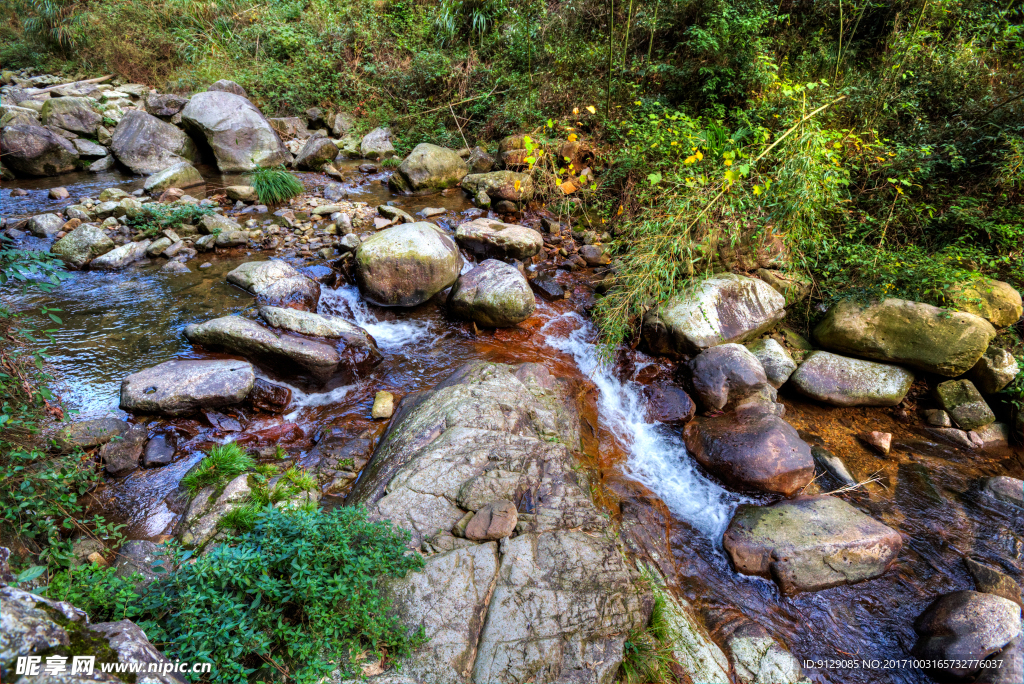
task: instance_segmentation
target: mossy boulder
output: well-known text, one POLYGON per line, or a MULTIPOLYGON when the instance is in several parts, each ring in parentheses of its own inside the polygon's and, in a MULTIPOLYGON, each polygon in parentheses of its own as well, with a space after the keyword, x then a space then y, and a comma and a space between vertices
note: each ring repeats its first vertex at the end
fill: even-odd
POLYGON ((455 242, 432 223, 417 222, 404 224, 380 231, 363 241, 356 250, 356 281, 364 297, 373 303, 384 306, 415 306, 424 302, 454 283, 459 276, 462 260, 455 242))
POLYGON ((201 174, 193 165, 186 161, 182 161, 167 168, 149 177, 144 186, 144 190, 151 195, 157 195, 170 188, 179 188, 183 190, 205 189, 205 182, 201 174))
POLYGON ((448 300, 448 308, 454 316, 472 321, 486 327, 506 327, 515 325, 529 317, 536 308, 535 298, 527 280, 515 267, 489 258, 460 277, 451 290, 448 300))
POLYGON ((982 278, 975 281, 952 288, 952 302, 958 309, 984 318, 998 328, 1014 325, 1024 313, 1021 294, 1008 283, 992 279, 982 278))
POLYGON ((398 192, 423 192, 438 191, 457 185, 469 172, 468 166, 456 151, 427 143, 420 143, 403 161, 391 178, 389 185, 398 192))
POLYGON ((534 198, 535 190, 533 180, 529 174, 505 170, 479 174, 469 174, 462 179, 462 187, 474 198, 480 193, 484 193, 493 201, 527 202, 534 198))
POLYGON ((103 229, 93 224, 83 224, 66 235, 52 245, 51 252, 59 257, 67 265, 73 268, 81 268, 94 259, 114 249, 115 245, 103 229))
POLYGON ((45 101, 40 112, 40 118, 44 124, 58 127, 65 130, 89 136, 95 135, 98 128, 102 123, 103 117, 93 109, 92 102, 88 98, 72 97, 61 97, 59 98, 52 98, 45 101))
POLYGON ((529 227, 507 223, 485 218, 481 218, 458 225, 454 238, 460 246, 477 255, 497 259, 514 259, 525 260, 539 253, 543 248, 543 238, 540 233, 529 227))
POLYGON ((921 370, 950 377, 961 375, 971 369, 983 355, 997 331, 983 318, 964 312, 953 312, 920 302, 891 298, 866 304, 845 299, 833 305, 815 329, 814 336, 820 345, 828 350, 890 363, 905 365, 921 370))
POLYGON ((838 406, 895 406, 903 400, 914 380, 914 373, 898 366, 847 357, 823 351, 811 352, 790 378, 789 383, 803 394, 816 400, 838 406))
POLYGON ((970 430, 993 423, 996 419, 994 414, 980 393, 971 381, 966 379, 945 381, 937 386, 935 392, 942 406, 961 429, 970 430))

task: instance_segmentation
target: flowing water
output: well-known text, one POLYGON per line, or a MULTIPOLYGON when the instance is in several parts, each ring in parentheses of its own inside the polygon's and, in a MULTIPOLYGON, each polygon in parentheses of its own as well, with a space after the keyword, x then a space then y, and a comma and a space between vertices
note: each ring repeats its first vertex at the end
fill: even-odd
MULTIPOLYGON (((516 328, 477 332, 447 318, 436 300, 410 310, 389 310, 366 304, 354 287, 323 288, 319 311, 342 316, 368 330, 379 344, 385 360, 354 383, 331 385, 319 390, 293 386, 293 404, 283 417, 235 413, 241 432, 192 419, 155 419, 147 424, 152 433, 175 432, 179 447, 175 463, 107 482, 94 493, 96 509, 125 524, 129 538, 164 539, 177 517, 163 499, 212 443, 236 439, 249 446, 279 445, 300 456, 327 430, 341 429, 379 439, 385 424, 369 417, 374 394, 385 389, 399 396, 432 387, 463 363, 476 358, 508 363, 541 362, 556 375, 594 383, 597 414, 584 416, 588 462, 599 474, 601 501, 611 512, 642 526, 641 551, 658 561, 675 590, 692 602, 713 629, 739 614, 755 620, 786 643, 798 658, 894 658, 906 656, 914 643, 913 620, 937 594, 974 587, 961 558, 973 555, 1020 578, 1024 556, 1022 521, 1005 510, 987 507, 972 496, 972 484, 981 475, 1024 475, 1024 459, 1019 450, 968 453, 933 444, 884 409, 827 409, 783 394, 788 419, 811 441, 817 440, 845 459, 858 480, 874 475, 879 481, 845 497, 859 508, 904 533, 905 546, 894 569, 875 581, 783 598, 772 583, 734 573, 721 549, 721 535, 738 503, 754 500, 731 492, 702 470, 685 451, 679 428, 649 421, 642 392, 644 385, 673 379, 673 364, 632 351, 620 351, 614 364, 604 363, 593 326, 583 313, 592 294, 580 277, 560 271, 558 278, 572 295, 562 302, 539 301, 536 314, 516 328), (850 435, 874 429, 893 432, 897 444, 890 459, 870 455, 850 435)), ((49 348, 65 402, 83 417, 122 413, 117 409, 120 381, 127 375, 173 358, 219 356, 190 347, 181 334, 187 324, 229 314, 252 315, 256 305, 250 295, 226 283, 225 274, 241 262, 266 256, 238 254, 195 259, 190 274, 160 274, 158 264, 144 264, 120 273, 76 272, 51 294, 2 293, 23 308, 45 304, 63 311, 49 348)), ((378 174, 355 176, 345 184, 353 201, 397 201, 410 213, 431 205, 449 210, 441 225, 454 224, 469 206, 460 194, 409 199, 391 197, 378 174)), ((5 217, 56 208, 45 199, 47 188, 63 183, 75 198, 118 183, 128 190, 140 180, 121 176, 81 178, 77 175, 30 183, 30 198, 17 205, 3 197, 5 217)), ((867 684, 929 682, 920 670, 807 670, 813 681, 867 684)))

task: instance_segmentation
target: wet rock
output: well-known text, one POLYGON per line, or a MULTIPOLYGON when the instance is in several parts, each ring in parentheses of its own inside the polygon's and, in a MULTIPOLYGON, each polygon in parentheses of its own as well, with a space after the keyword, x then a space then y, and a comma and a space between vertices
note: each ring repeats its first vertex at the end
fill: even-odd
POLYGON ((249 238, 247 232, 240 230, 229 230, 218 233, 215 238, 214 243, 215 247, 229 248, 243 246, 248 244, 249 238))
POLYGON ((919 638, 912 652, 918 658, 951 661, 934 669, 942 675, 965 678, 977 672, 980 664, 972 661, 984 660, 1000 651, 1021 634, 1021 611, 1020 606, 1004 598, 990 594, 971 591, 958 591, 943 596, 935 600, 916 621, 914 626, 919 638))
POLYGON ((115 245, 104 230, 93 224, 83 224, 70 232, 51 246, 51 252, 56 255, 68 266, 72 268, 82 268, 94 259, 114 249, 115 245))
POLYGON ((0 147, 4 149, 3 165, 21 175, 34 176, 52 176, 75 170, 78 153, 69 141, 40 126, 24 124, 7 125, 0 132, 0 147))
POLYGON ((811 453, 815 461, 824 471, 828 473, 838 482, 844 486, 849 486, 857 483, 850 473, 843 460, 823 447, 815 444, 811 449, 811 453))
POLYGON ((246 262, 227 274, 227 281, 255 295, 260 302, 273 306, 315 311, 320 297, 320 287, 318 283, 300 273, 286 262, 278 260, 246 262))
POLYGON ((753 394, 763 394, 774 401, 776 394, 773 388, 769 385, 763 368, 755 356, 740 344, 723 344, 705 350, 693 358, 688 365, 691 373, 692 385, 698 401, 708 409, 714 411, 729 410, 753 394))
POLYGON ((163 548, 154 542, 146 540, 129 540, 124 543, 118 551, 117 559, 114 565, 116 575, 126 579, 136 575, 142 576, 135 586, 138 589, 158 579, 167 572, 170 560, 164 552, 163 548), (159 563, 166 571, 162 573, 157 572, 153 566, 159 563))
POLYGON ((169 119, 180 113, 188 102, 188 99, 174 94, 149 94, 145 100, 145 110, 152 115, 164 119, 169 119))
POLYGON ((286 411, 290 403, 292 395, 292 390, 286 387, 272 383, 261 378, 257 378, 251 391, 246 399, 247 403, 256 410, 268 413, 281 414, 286 411))
POLYGON ((566 295, 564 288, 556 281, 554 276, 547 270, 538 274, 534 279, 530 281, 531 286, 547 300, 557 300, 564 299, 566 295))
POLYGON ((777 389, 786 382, 797 368, 797 364, 787 350, 772 337, 759 339, 745 344, 747 348, 760 363, 771 386, 777 389))
POLYGON ((824 349, 906 366, 950 377, 964 374, 977 363, 995 336, 995 330, 988 321, 968 313, 953 312, 926 304, 897 299, 886 300, 865 305, 849 300, 840 301, 833 305, 813 333, 824 349))
POLYGON ((147 239, 142 241, 129 243, 115 248, 92 260, 89 264, 90 270, 120 270, 137 261, 143 259, 151 241, 147 239))
POLYGON ((643 392, 646 402, 646 413, 648 420, 672 424, 682 424, 688 422, 695 416, 696 406, 688 394, 681 388, 670 385, 652 385, 644 387, 643 392))
POLYGON ((341 362, 355 368, 368 368, 380 362, 382 357, 374 339, 363 329, 337 316, 322 315, 293 309, 265 306, 261 306, 259 310, 260 316, 269 326, 305 335, 339 340, 337 344, 341 362))
POLYGON ((969 558, 964 558, 965 564, 972 577, 979 592, 991 594, 1007 599, 1023 607, 1021 587, 1013 578, 987 565, 969 558))
MULTIPOLYGON (((207 252, 215 250, 217 235, 203 235, 197 239, 194 243, 195 248, 200 252, 207 252)), ((213 265, 208 263, 200 266, 200 268, 207 268, 213 265)))
POLYGON ((88 171, 92 173, 99 173, 111 170, 116 165, 116 161, 113 156, 108 154, 107 156, 97 160, 88 166, 88 171))
POLYGON ((171 188, 179 188, 185 191, 194 191, 198 189, 205 191, 205 182, 199 171, 186 160, 172 165, 154 174, 147 179, 144 186, 144 190, 147 194, 155 196, 171 188))
POLYGON ((124 434, 102 446, 100 450, 100 456, 107 473, 114 476, 123 476, 137 469, 147 440, 147 429, 141 425, 133 425, 124 434))
POLYGON ((268 366, 277 374, 307 376, 315 382, 324 383, 335 373, 341 361, 338 351, 331 345, 313 341, 298 336, 278 334, 249 319, 238 316, 226 316, 199 324, 187 325, 183 334, 191 343, 235 353, 268 366))
POLYGON ((704 349, 723 343, 742 343, 760 335, 778 323, 785 315, 784 298, 763 281, 734 274, 725 274, 710 278, 686 289, 644 317, 643 332, 649 346, 656 353, 675 355, 695 354, 704 349))
POLYGON ((166 237, 161 237, 152 242, 146 252, 148 257, 152 258, 156 257, 163 253, 165 249, 171 246, 172 240, 166 237))
POLYGON ((971 430, 995 422, 995 416, 989 406, 970 380, 951 380, 939 384, 936 388, 936 394, 941 404, 956 424, 964 430, 971 430))
POLYGON ((1024 637, 1019 636, 1014 639, 995 656, 988 661, 992 666, 980 669, 978 676, 974 681, 975 684, 1017 684, 1024 681, 1024 637))
POLYGON ((165 433, 154 436, 146 445, 143 460, 143 466, 149 468, 163 466, 172 462, 176 451, 176 440, 173 433, 165 433))
POLYGON ((543 239, 540 233, 528 227, 483 218, 479 218, 459 225, 456 230, 455 237, 460 246, 475 254, 496 259, 512 259, 525 260, 539 253, 543 248, 543 239))
POLYGON ((462 260, 456 245, 450 238, 431 223, 419 222, 388 228, 373 235, 360 244, 355 253, 355 278, 361 292, 367 300, 382 306, 417 306, 453 284, 459 276, 462 260))
POLYGON ((248 484, 248 474, 242 474, 233 479, 218 493, 218 488, 213 486, 202 489, 193 497, 181 518, 176 529, 176 535, 183 546, 190 548, 202 548, 218 534, 218 522, 228 513, 246 504, 249 500, 251 490, 248 484))
POLYGON ((822 351, 815 351, 807 355, 804 361, 790 378, 790 383, 803 394, 814 399, 838 406, 894 406, 903 400, 914 380, 914 374, 898 366, 856 359, 822 351))
POLYGON ((878 431, 874 431, 860 434, 859 437, 863 442, 878 452, 884 455, 888 455, 891 448, 892 438, 892 434, 878 431))
POLYGON ((378 213, 386 219, 393 221, 397 224, 408 223, 416 223, 415 218, 400 208, 386 204, 377 206, 378 213))
POLYGON ((950 290, 950 297, 954 305, 959 309, 986 319, 997 328, 1011 326, 1018 322, 1024 312, 1021 295, 1009 283, 987 278, 980 278, 969 283, 958 283, 950 290))
POLYGON ((1020 371, 1020 367, 1011 353, 1007 350, 991 346, 967 374, 967 378, 971 380, 982 394, 993 394, 1000 391, 1010 384, 1020 371))
POLYGON ((477 510, 466 526, 464 536, 468 539, 476 541, 498 540, 510 536, 515 530, 518 520, 518 515, 515 505, 509 501, 502 500, 488 503, 477 510))
POLYGON ((992 498, 1024 508, 1024 484, 1021 480, 1005 476, 996 476, 985 479, 982 484, 982 492, 992 498))
POLYGON ((394 407, 395 399, 392 393, 385 391, 378 391, 375 395, 371 411, 371 417, 374 419, 387 419, 391 418, 394 412, 394 407))
POLYGON ((324 165, 333 161, 337 156, 339 151, 336 145, 330 140, 324 137, 311 137, 297 154, 294 163, 295 168, 319 171, 324 165))
POLYGON ((359 153, 365 158, 378 160, 391 157, 395 155, 395 151, 391 141, 391 130, 388 128, 377 128, 363 136, 359 145, 359 153))
POLYGON ((947 443, 956 446, 968 449, 978 449, 984 447, 984 442, 975 433, 954 428, 931 428, 927 431, 947 443))
POLYGON ((948 413, 940 409, 930 409, 924 411, 926 422, 930 425, 938 427, 952 427, 952 422, 948 413))
POLYGON ((469 172, 469 168, 456 151, 427 143, 421 143, 405 158, 390 179, 391 188, 399 192, 434 192, 456 186, 469 172))
POLYGON ((700 464, 728 483, 744 489, 778 493, 789 497, 807 485, 814 477, 814 463, 810 448, 799 436, 796 430, 771 411, 758 409, 732 412, 713 417, 697 416, 683 430, 687 448, 700 464))
POLYGON ((64 220, 56 214, 48 213, 33 216, 28 219, 27 230, 32 234, 41 238, 47 238, 52 236, 61 231, 64 224, 64 220))
POLYGON ((102 122, 103 117, 95 111, 89 99, 76 97, 61 97, 59 98, 52 98, 45 101, 40 112, 40 119, 44 125, 55 126, 65 130, 89 136, 93 136, 102 122))
POLYGON ((486 194, 490 201, 528 202, 533 199, 535 188, 532 177, 528 174, 505 170, 486 173, 470 174, 464 177, 462 181, 462 188, 472 196, 482 193, 486 194))
POLYGON ((102 418, 77 422, 62 430, 60 434, 60 440, 70 446, 75 447, 89 448, 105 444, 113 439, 124 435, 130 427, 128 423, 120 419, 111 417, 102 418))
POLYGON ((108 153, 107 148, 82 138, 79 138, 72 141, 72 143, 82 160, 95 160, 105 157, 108 153))
POLYGON ((596 266, 609 264, 611 260, 607 255, 604 247, 600 245, 584 245, 579 248, 579 254, 588 266, 596 266))
POLYGON ((1010 440, 1010 428, 1008 424, 995 422, 984 426, 975 428, 972 432, 978 436, 986 447, 1001 444, 1007 444, 1010 440))
POLYGON ((740 684, 810 684, 796 658, 776 641, 762 626, 752 622, 745 622, 732 632, 726 640, 726 644, 732 664, 740 684))
POLYGON ((479 325, 487 327, 507 327, 516 325, 530 316, 536 308, 535 298, 527 280, 515 267, 500 261, 488 259, 461 275, 452 288, 447 301, 448 307, 453 316, 472 321, 479 325))
POLYGON ((140 110, 131 110, 125 114, 112 133, 110 149, 119 162, 135 173, 147 175, 154 174, 181 163, 196 161, 199 157, 198 150, 192 140, 179 128, 140 110))
POLYGON ((184 415, 199 409, 224 407, 241 403, 253 388, 256 379, 253 367, 248 362, 235 360, 172 360, 128 376, 122 383, 120 393, 120 407, 127 412, 142 414, 184 415))
POLYGON ((849 584, 877 577, 887 571, 901 550, 902 538, 897 532, 861 512, 841 499, 828 496, 814 496, 785 500, 769 506, 740 505, 724 536, 723 545, 739 572, 773 579, 786 595, 803 591, 815 591, 843 584, 849 584))
POLYGON ((205 140, 215 156, 218 168, 223 173, 249 172, 257 168, 275 166, 289 162, 292 158, 280 138, 257 108, 243 96, 227 91, 208 91, 194 95, 182 111, 182 125, 192 134, 205 140))

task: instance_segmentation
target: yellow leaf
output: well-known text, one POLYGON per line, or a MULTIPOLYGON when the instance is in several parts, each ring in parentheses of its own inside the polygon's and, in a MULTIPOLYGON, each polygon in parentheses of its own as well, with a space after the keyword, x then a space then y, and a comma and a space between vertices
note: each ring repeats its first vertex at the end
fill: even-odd
POLYGON ((514 188, 516 192, 520 191, 521 185, 521 181, 519 180, 515 180, 514 184, 514 188))
POLYGON ((637 105, 641 105, 641 102, 639 101, 635 101, 634 104, 637 105))
POLYGON ((574 107, 572 113, 575 115, 579 113, 579 111, 578 107, 574 107))
POLYGON ((728 159, 724 160, 724 165, 727 166, 731 166, 733 162, 732 161, 731 159, 728 159))
POLYGON ((684 164, 688 164, 687 165, 695 163, 697 160, 695 156, 689 156, 684 160, 684 164))
POLYGON ((596 111, 595 107, 591 106, 587 106, 587 108, 586 108, 591 114, 595 114, 597 112, 596 111))
POLYGON ((578 189, 572 182, 567 180, 558 187, 566 195, 574 193, 578 189))
POLYGON ((704 158, 703 157, 702 153, 698 150, 695 155, 698 161, 702 160, 704 158))
POLYGON ((621 215, 623 212, 623 207, 621 204, 618 209, 617 215, 621 215))
POLYGON ((574 133, 568 136, 568 141, 570 142, 574 142, 576 141, 578 136, 574 133))
POLYGON ((756 195, 760 195, 762 191, 761 187, 757 185, 753 186, 753 193, 756 195))

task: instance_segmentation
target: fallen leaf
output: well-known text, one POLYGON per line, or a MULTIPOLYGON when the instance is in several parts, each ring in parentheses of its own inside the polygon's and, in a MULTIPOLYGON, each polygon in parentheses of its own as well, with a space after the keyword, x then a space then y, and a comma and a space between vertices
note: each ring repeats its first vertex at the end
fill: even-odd
POLYGON ((566 195, 574 193, 577 189, 576 185, 570 181, 566 181, 559 186, 560 190, 566 195))

